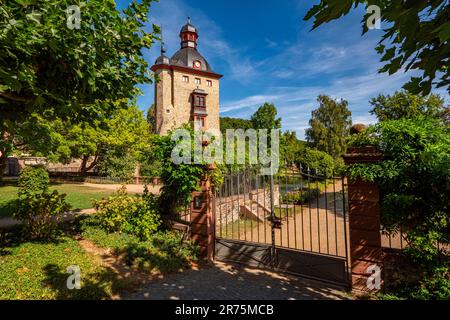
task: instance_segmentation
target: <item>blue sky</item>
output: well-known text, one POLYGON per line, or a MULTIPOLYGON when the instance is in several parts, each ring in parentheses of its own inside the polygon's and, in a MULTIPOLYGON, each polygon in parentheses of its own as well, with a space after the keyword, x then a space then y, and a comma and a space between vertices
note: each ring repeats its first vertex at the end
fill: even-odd
MULTIPOLYGON (((327 94, 338 99, 342 98, 348 101, 354 123, 372 123, 376 120, 369 114, 370 106, 368 101, 379 94, 392 93, 400 88, 412 74, 400 73, 391 76, 376 73, 380 66, 379 57, 374 49, 382 34, 382 30, 372 30, 361 37, 361 19, 364 13, 362 7, 345 17, 311 31, 312 21, 302 21, 307 10, 318 1, 286 0, 268 1, 244 0, 162 0, 152 5, 150 22, 162 26, 168 56, 173 55, 180 47, 178 34, 188 15, 199 31, 198 49, 208 61, 216 72, 224 75, 221 81, 220 102, 222 116, 249 118, 258 107, 265 102, 275 103, 282 120, 282 130, 295 130, 302 139, 312 111, 318 106, 316 99, 319 94, 327 94)), ((138 99, 140 109, 147 109, 152 104, 154 93, 153 85, 146 85, 141 87, 145 94, 138 99)), ((144 54, 151 65, 160 53, 160 45, 156 45, 144 54)), ((129 1, 119 0, 119 8, 129 1)), ((445 90, 438 90, 440 94, 448 98, 445 90)))

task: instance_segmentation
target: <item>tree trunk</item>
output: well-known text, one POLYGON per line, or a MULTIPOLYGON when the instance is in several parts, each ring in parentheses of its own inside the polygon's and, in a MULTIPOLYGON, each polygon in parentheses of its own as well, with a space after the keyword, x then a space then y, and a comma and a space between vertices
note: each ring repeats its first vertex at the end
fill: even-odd
POLYGON ((95 157, 91 164, 87 165, 87 163, 89 160, 89 156, 83 156, 82 163, 80 168, 80 172, 84 175, 89 171, 95 167, 98 163, 98 155, 95 155, 95 157))
POLYGON ((7 161, 8 157, 7 158, 6 150, 2 149, 3 150, 0 150, 1 155, 0 156, 0 182, 3 179, 4 173, 5 170, 7 165, 7 161))
POLYGON ((80 171, 83 175, 87 172, 86 168, 87 166, 87 162, 89 158, 88 156, 83 156, 81 165, 80 170, 80 171))
POLYGON ((2 180, 4 175, 4 172, 7 166, 8 154, 11 150, 8 141, 10 137, 3 127, 0 130, 0 139, 1 137, 0 146, 0 180, 2 180))

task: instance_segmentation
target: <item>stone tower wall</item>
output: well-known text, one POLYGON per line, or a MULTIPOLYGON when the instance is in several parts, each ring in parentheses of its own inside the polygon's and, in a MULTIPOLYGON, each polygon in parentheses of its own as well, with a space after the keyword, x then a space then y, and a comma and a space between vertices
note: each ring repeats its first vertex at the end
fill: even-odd
POLYGON ((206 129, 219 129, 219 80, 211 77, 175 70, 167 70, 158 70, 156 74, 159 74, 160 80, 156 85, 155 99, 156 103, 157 133, 164 135, 170 130, 180 127, 181 125, 190 121, 192 108, 191 97, 193 90, 197 89, 202 89, 207 93, 206 102, 206 109, 208 113, 206 120, 206 129), (189 82, 183 82, 183 76, 189 76, 189 82), (195 78, 199 78, 202 83, 199 85, 195 83, 195 78), (212 87, 207 86, 207 80, 212 81, 212 87))

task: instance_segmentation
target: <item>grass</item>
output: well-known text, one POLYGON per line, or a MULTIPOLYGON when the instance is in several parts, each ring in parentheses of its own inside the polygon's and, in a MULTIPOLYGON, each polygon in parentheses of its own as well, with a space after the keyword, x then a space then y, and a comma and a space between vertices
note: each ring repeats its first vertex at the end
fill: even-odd
MULTIPOLYGON (((58 192, 67 194, 67 200, 74 210, 79 209, 85 209, 92 208, 92 200, 99 200, 110 195, 114 191, 105 189, 95 188, 83 186, 79 184, 52 184, 50 188, 52 190, 57 190, 58 192)), ((7 217, 13 214, 11 206, 12 202, 17 198, 18 187, 14 185, 4 185, 0 187, 0 217, 7 217)))
POLYGON ((102 266, 79 246, 78 242, 67 236, 63 236, 52 242, 22 242, 17 239, 10 239, 8 234, 6 241, 3 234, 2 244, 6 244, 0 249, 0 299, 104 299, 110 297, 122 287, 121 281, 113 271, 102 266), (70 265, 78 265, 81 271, 81 290, 69 290, 66 285, 69 275, 66 270, 70 265))
POLYGON ((142 241, 134 236, 116 233, 108 233, 99 226, 96 215, 87 217, 79 217, 71 224, 65 225, 64 232, 53 240, 44 242, 26 240, 20 226, 7 230, 0 230, 0 300, 5 299, 9 300, 22 299, 40 300, 63 299, 107 299, 128 289, 132 281, 122 274, 118 274, 103 264, 100 258, 85 251, 75 239, 80 237, 92 242, 99 247, 108 248, 130 266, 150 274, 155 273, 165 273, 177 271, 189 265, 192 261, 197 260, 199 250, 197 246, 183 241, 180 234, 173 232, 160 232, 147 241, 142 241), (81 273, 81 289, 68 290, 67 285, 68 276, 67 268, 73 265, 79 266, 81 273))
POLYGON ((243 231, 249 232, 253 229, 257 227, 260 222, 253 220, 248 219, 241 217, 234 221, 227 224, 222 225, 220 230, 217 231, 217 235, 227 238, 231 238, 236 239, 245 240, 246 233, 243 231))
POLYGON ((95 215, 85 218, 79 218, 78 222, 81 235, 83 238, 89 240, 99 247, 112 249, 113 254, 123 257, 128 264, 145 271, 166 273, 176 271, 189 265, 191 261, 197 260, 199 248, 195 245, 187 242, 183 242, 182 235, 174 231, 160 232, 154 235, 150 240, 144 241, 133 235, 107 232, 99 226, 95 215))

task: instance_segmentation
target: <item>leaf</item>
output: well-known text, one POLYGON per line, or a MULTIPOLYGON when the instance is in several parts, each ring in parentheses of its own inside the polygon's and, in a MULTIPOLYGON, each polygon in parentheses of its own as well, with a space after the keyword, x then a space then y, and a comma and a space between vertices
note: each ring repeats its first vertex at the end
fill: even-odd
POLYGON ((378 52, 377 53, 381 55, 384 51, 385 49, 385 45, 381 44, 380 44, 374 49, 378 52))
POLYGON ((74 69, 74 70, 78 76, 79 78, 83 78, 83 76, 82 72, 78 69, 74 69))
POLYGON ((412 77, 410 81, 403 86, 403 90, 404 89, 412 93, 416 93, 420 91, 419 89, 420 87, 420 83, 422 79, 423 78, 417 77, 412 77))
POLYGON ((386 50, 384 55, 383 56, 380 61, 388 61, 394 57, 395 55, 396 48, 395 47, 391 47, 393 48, 390 48, 386 50))
POLYGON ((389 68, 389 75, 391 75, 398 71, 399 70, 401 66, 402 56, 401 56, 391 61, 389 68))
POLYGON ((34 0, 16 0, 14 1, 23 6, 28 6, 34 3, 36 1, 34 0))
POLYGON ((31 13, 26 15, 26 17, 27 19, 35 22, 39 24, 41 24, 40 19, 41 21, 42 14, 37 12, 32 11, 34 12, 31 13))
POLYGON ((310 19, 318 13, 322 8, 322 6, 320 5, 314 5, 307 13, 303 19, 304 20, 306 21, 310 19))
POLYGON ((439 36, 441 43, 445 42, 446 41, 450 38, 450 22, 448 22, 441 27, 441 31, 439 32, 439 36))

